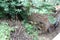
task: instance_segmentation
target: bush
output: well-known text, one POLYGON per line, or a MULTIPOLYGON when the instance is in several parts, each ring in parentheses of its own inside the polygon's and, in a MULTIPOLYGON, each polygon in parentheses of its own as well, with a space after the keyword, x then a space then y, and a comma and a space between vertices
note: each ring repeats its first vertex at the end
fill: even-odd
POLYGON ((17 0, 18 1, 14 0, 0 0, 0 10, 1 8, 0 13, 0 18, 3 17, 9 17, 9 16, 13 18, 15 18, 16 14, 22 14, 24 17, 25 13, 26 13, 24 9, 22 7, 24 6, 20 3, 22 2, 20 2, 17 0), (23 13, 24 13, 24 14, 23 14, 23 13))
POLYGON ((10 28, 7 22, 1 22, 0 25, 0 40, 9 40, 10 38, 10 32, 15 30, 13 29, 15 28, 10 28))
POLYGON ((23 19, 27 19, 26 18, 29 14, 30 16, 32 12, 39 13, 48 13, 46 14, 51 13, 53 12, 50 10, 54 10, 54 9, 53 5, 50 4, 43 1, 44 2, 40 2, 39 0, 38 1, 34 0, 0 0, 0 10, 1 8, 0 13, 0 18, 3 17, 10 17, 15 18, 18 13, 21 17, 22 16, 23 19), (37 2, 37 3, 36 4, 36 2, 37 2), (33 6, 35 7, 32 7, 33 6))

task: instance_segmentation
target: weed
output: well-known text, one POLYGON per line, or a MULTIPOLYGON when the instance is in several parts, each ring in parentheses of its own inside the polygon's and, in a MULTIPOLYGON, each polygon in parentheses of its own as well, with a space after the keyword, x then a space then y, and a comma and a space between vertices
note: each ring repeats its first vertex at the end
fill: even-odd
POLYGON ((31 36, 33 36, 33 40, 38 40, 38 29, 37 31, 35 26, 25 22, 24 20, 22 23, 27 33, 31 36))
POLYGON ((9 28, 11 27, 7 24, 9 23, 3 22, 1 22, 0 25, 0 40, 9 40, 10 38, 10 32, 15 30, 13 29, 15 28, 9 28))

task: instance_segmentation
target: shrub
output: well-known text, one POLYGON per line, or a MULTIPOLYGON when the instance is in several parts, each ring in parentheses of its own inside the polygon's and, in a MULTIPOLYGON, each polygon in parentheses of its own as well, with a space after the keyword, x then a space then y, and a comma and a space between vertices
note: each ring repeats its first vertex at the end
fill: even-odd
POLYGON ((10 38, 10 32, 15 30, 13 29, 15 28, 10 28, 7 22, 1 22, 0 25, 0 40, 9 40, 10 38))
POLYGON ((42 3, 40 0, 36 1, 37 0, 0 0, 0 10, 1 8, 0 13, 0 18, 3 17, 10 17, 15 18, 15 17, 18 13, 21 17, 22 16, 23 19, 26 19, 27 15, 29 15, 33 12, 34 12, 37 13, 35 12, 40 13, 48 13, 46 14, 51 13, 52 13, 51 10, 55 10, 54 9, 53 5, 50 4, 43 1, 42 3), (36 8, 31 7, 34 6, 36 8))

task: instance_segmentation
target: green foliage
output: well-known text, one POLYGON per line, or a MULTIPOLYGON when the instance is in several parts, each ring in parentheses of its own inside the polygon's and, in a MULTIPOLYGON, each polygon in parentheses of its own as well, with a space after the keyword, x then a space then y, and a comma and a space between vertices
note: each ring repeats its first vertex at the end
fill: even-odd
POLYGON ((22 22, 22 23, 25 29, 28 34, 33 36, 33 40, 38 40, 38 32, 35 26, 30 24, 25 21, 22 22))
MULTIPOLYGON (((28 1, 26 0, 26 3, 23 3, 23 2, 22 3, 25 8, 27 9, 26 12, 27 15, 31 15, 32 13, 47 14, 49 15, 54 13, 53 11, 55 10, 55 7, 54 7, 55 5, 45 1, 41 1, 41 0, 30 0, 30 1, 29 0, 28 1), (29 2, 28 2, 29 1, 29 2)), ((37 36, 38 36, 38 33, 37 30, 35 30, 36 29, 35 26, 31 25, 31 24, 25 23, 23 22, 24 27, 25 27, 26 31, 28 34, 32 34, 34 37, 33 40, 38 40, 37 36)), ((48 17, 49 21, 51 24, 54 24, 56 22, 56 19, 53 16, 50 16, 48 17)), ((25 17, 25 16, 22 16, 25 17)), ((24 14, 24 13, 23 13, 24 14)))
POLYGON ((14 29, 9 27, 8 23, 4 22, 1 22, 0 25, 0 40, 9 40, 10 38, 10 32, 13 31, 14 31, 14 29))
POLYGON ((2 17, 6 17, 6 15, 9 17, 7 14, 9 14, 12 18, 16 18, 14 17, 18 14, 20 14, 24 20, 25 18, 27 15, 27 14, 30 4, 29 0, 0 0, 0 10, 1 8, 0 13, 0 19, 2 17))
MULTIPOLYGON (((1 16, 6 17, 6 13, 7 14, 11 15, 12 19, 13 18, 17 15, 16 14, 20 13, 18 14, 22 13, 23 12, 25 13, 25 11, 21 8, 23 7, 21 3, 21 1, 15 0, 17 1, 13 0, 0 0, 0 10, 1 8, 0 12, 0 16, 3 17, 1 16), (21 12, 21 11, 22 11, 22 12, 21 12)), ((25 2, 24 1, 24 3, 25 3, 25 2)), ((24 14, 22 14, 22 15, 23 15, 24 14)), ((7 16, 8 16, 9 15, 7 15, 7 16)))
POLYGON ((1 10, 0 10, 0 14, 1 14, 0 16, 2 17, 3 16, 5 15, 6 16, 6 14, 10 14, 12 18, 13 17, 14 18, 16 16, 16 14, 19 14, 22 15, 23 19, 25 16, 29 15, 29 13, 33 13, 31 11, 28 10, 32 10, 33 12, 35 12, 35 13, 37 12, 37 13, 53 13, 49 11, 55 8, 51 4, 45 2, 42 2, 40 0, 37 1, 37 0, 0 0, 0 8, 1 10), (32 8, 32 6, 35 6, 36 8, 34 9, 32 8), (38 9, 36 10, 36 9, 38 9), (31 2, 32 1, 32 2, 31 2), (32 9, 31 8, 32 8, 32 9), (33 9, 33 10, 32 9, 33 9))
POLYGON ((31 7, 30 10, 31 14, 33 11, 34 13, 45 14, 49 14, 54 13, 51 11, 55 10, 54 6, 51 4, 47 2, 38 0, 39 1, 35 0, 32 0, 31 4, 32 2, 32 6, 36 7, 35 8, 31 7))
POLYGON ((60 4, 60 0, 47 0, 45 1, 55 6, 58 4, 59 6, 60 4))
POLYGON ((49 16, 48 18, 50 23, 53 24, 56 22, 56 18, 52 17, 54 16, 49 16))
POLYGON ((36 30, 35 31, 36 27, 35 29, 34 25, 32 25, 24 21, 22 23, 26 29, 26 32, 29 34, 33 34, 36 30), (33 31, 32 32, 32 30, 33 30, 33 31))
MULTIPOLYGON (((23 19, 27 19, 28 15, 31 15, 33 13, 46 14, 50 15, 51 14, 53 13, 53 10, 55 10, 54 5, 50 3, 48 2, 50 1, 42 0, 0 0, 0 10, 1 8, 0 13, 0 18, 3 17, 8 17, 6 16, 10 17, 6 14, 8 14, 13 18, 15 18, 16 15, 19 14, 21 15, 23 19)), ((59 2, 60 2, 60 1, 59 0, 59 2)))
MULTIPOLYGON (((8 17, 6 16, 10 17, 8 16, 10 15, 12 18, 16 18, 15 17, 18 13, 26 22, 27 20, 28 15, 31 15, 33 13, 45 14, 49 14, 48 15, 55 13, 52 11, 55 10, 54 6, 58 3, 59 5, 60 3, 59 4, 60 1, 60 0, 54 0, 53 5, 52 2, 51 4, 52 0, 51 1, 51 2, 49 0, 0 0, 0 18, 4 17, 8 17), (8 15, 6 14, 10 14, 8 15)), ((11 31, 8 25, 9 24, 0 24, 1 29, 0 30, 2 30, 2 32, 0 32, 2 36, 2 38, 0 40, 6 40, 6 38, 7 36, 6 35, 9 35, 8 36, 8 37, 7 40, 8 40, 10 35, 10 31, 11 31), (8 34, 5 35, 5 34, 3 32, 9 33, 8 34), (4 37, 5 39, 3 39, 4 37)), ((38 34, 36 31, 34 26, 30 24, 26 23, 24 23, 25 29, 26 27, 26 32, 30 34, 36 34, 34 33, 38 34)), ((48 18, 50 22, 50 23, 54 24, 56 21, 56 19, 54 17, 50 16, 48 18)), ((34 37, 34 39, 35 39, 35 38, 34 37)), ((36 38, 36 40, 37 40, 37 39, 36 38)))

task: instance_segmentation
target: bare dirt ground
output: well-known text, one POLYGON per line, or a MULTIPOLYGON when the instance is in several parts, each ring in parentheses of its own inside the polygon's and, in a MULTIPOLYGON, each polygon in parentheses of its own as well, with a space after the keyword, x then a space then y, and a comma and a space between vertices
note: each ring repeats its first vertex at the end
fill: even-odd
MULTIPOLYGON (((25 30, 21 24, 21 22, 20 21, 16 21, 15 27, 16 29, 15 33, 12 33, 11 38, 12 36, 12 40, 32 40, 32 37, 28 35, 25 31, 25 30)), ((51 33, 44 34, 40 35, 39 34, 39 38, 38 36, 39 40, 52 40, 60 31, 60 24, 59 27, 58 27, 51 33)))
POLYGON ((39 40, 42 40, 40 39, 42 36, 43 40, 52 40, 59 32, 60 34, 60 24, 59 27, 58 27, 51 33, 50 33, 39 35, 39 40))
MULTIPOLYGON (((22 23, 18 20, 11 20, 13 21, 5 20, 1 20, 4 21, 8 22, 10 26, 15 28, 15 32, 11 32, 11 38, 9 39, 14 40, 32 40, 32 37, 28 35, 25 31, 25 30, 21 24, 22 23)), ((43 34, 38 36, 39 40, 52 40, 60 31, 60 24, 59 27, 55 28, 57 29, 55 30, 51 33, 43 34)))

